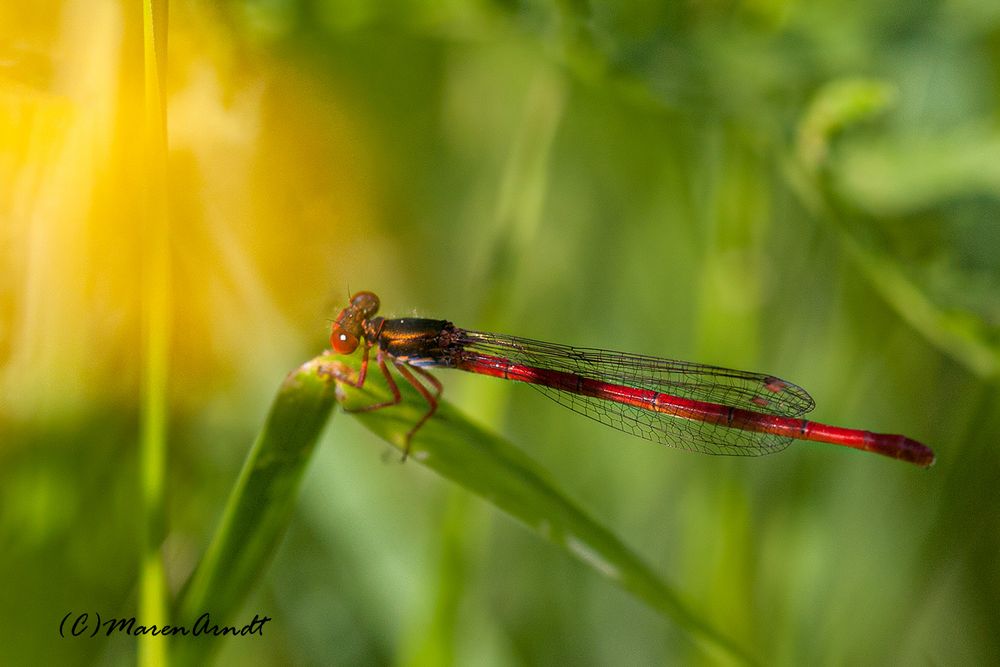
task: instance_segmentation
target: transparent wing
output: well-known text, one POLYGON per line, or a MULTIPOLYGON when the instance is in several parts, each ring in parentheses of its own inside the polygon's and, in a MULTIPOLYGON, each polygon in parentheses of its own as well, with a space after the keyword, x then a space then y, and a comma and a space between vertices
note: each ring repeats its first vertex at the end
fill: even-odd
MULTIPOLYGON (((484 355, 484 359, 500 357, 514 363, 534 368, 558 371, 608 384, 640 389, 782 417, 797 417, 813 409, 814 401, 803 388, 770 375, 592 348, 580 348, 498 334, 464 331, 460 343, 464 355, 484 355)), ((715 422, 687 419, 667 413, 576 393, 576 382, 568 381, 566 387, 531 384, 541 393, 576 412, 629 434, 673 447, 705 453, 750 456, 772 453, 785 448, 792 441, 789 437, 726 426, 715 422)))

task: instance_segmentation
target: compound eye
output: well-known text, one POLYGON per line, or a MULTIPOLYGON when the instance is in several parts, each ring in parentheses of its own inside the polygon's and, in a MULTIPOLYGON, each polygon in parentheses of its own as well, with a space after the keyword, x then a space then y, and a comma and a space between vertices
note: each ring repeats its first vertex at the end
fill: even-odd
POLYGON ((338 326, 334 326, 330 338, 331 346, 336 353, 345 355, 353 353, 357 347, 359 342, 357 337, 338 326))

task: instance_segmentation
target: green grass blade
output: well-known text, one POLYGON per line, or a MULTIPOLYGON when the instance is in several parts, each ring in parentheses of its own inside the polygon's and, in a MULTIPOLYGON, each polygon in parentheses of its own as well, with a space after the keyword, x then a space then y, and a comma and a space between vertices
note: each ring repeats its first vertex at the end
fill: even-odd
MULTIPOLYGON (((165 115, 162 92, 165 79, 167 0, 142 0, 144 102, 143 147, 146 169, 142 174, 142 296, 143 300, 141 414, 139 449, 142 521, 140 533, 140 548, 138 614, 147 623, 160 626, 167 622, 167 587, 161 547, 166 530, 164 491, 167 450, 168 377, 170 337, 170 296, 169 223, 167 208, 165 115)), ((143 667, 159 667, 168 663, 166 643, 157 637, 140 636, 137 641, 137 663, 143 667)))
MULTIPOLYGON (((474 424, 446 402, 441 401, 437 413, 417 432, 411 444, 410 457, 478 495, 525 523, 675 623, 683 634, 718 657, 745 663, 753 663, 749 655, 690 608, 675 589, 660 578, 610 531, 591 518, 557 490, 542 469, 518 448, 474 424)), ((370 430, 402 451, 406 432, 427 410, 427 402, 403 380, 399 384, 404 400, 397 406, 354 415, 370 430)), ((348 410, 387 400, 392 396, 373 363, 369 369, 369 378, 362 390, 346 384, 338 384, 338 399, 348 410)), ((327 355, 323 358, 334 373, 355 375, 359 360, 327 355)))
MULTIPOLYGON (((335 403, 335 383, 319 371, 318 360, 312 360, 290 374, 283 383, 273 403, 266 422, 247 458, 210 545, 178 600, 174 617, 176 623, 189 626, 203 613, 209 612, 213 623, 242 625, 246 622, 232 618, 262 576, 288 525, 297 501, 300 482, 315 445, 335 403)), ((179 637, 171 644, 174 664, 201 664, 220 640, 204 637, 179 637)))

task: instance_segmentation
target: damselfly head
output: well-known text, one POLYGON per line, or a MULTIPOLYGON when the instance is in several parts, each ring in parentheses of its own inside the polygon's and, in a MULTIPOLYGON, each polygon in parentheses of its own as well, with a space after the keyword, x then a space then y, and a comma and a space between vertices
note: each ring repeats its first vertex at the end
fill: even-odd
POLYGON ((377 312, 380 305, 379 299, 373 292, 362 291, 354 294, 348 307, 342 310, 332 325, 330 341, 334 351, 339 354, 351 354, 357 347, 363 332, 363 323, 377 312))

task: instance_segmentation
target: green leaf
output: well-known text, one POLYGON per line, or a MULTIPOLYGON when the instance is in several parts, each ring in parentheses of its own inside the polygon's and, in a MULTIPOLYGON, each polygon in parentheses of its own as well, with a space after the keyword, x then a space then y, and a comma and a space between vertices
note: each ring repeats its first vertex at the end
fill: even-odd
MULTIPOLYGON (((541 468, 520 449, 476 425, 445 401, 440 401, 436 413, 412 438, 408 460, 417 461, 480 496, 526 524, 675 623, 688 638, 719 657, 746 663, 754 662, 749 655, 688 606, 677 591, 663 580, 616 536, 589 516, 559 491, 541 468)), ((402 396, 400 404, 383 409, 353 414, 371 431, 403 452, 407 432, 428 410, 428 402, 413 388, 395 374, 402 396)), ((372 362, 365 385, 360 389, 346 383, 338 384, 338 399, 349 411, 390 400, 391 394, 377 367, 372 362)), ((327 355, 319 360, 328 364, 328 371, 344 377, 356 377, 359 360, 327 355)))

